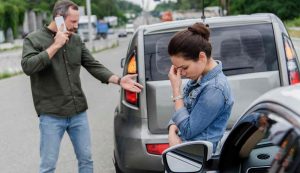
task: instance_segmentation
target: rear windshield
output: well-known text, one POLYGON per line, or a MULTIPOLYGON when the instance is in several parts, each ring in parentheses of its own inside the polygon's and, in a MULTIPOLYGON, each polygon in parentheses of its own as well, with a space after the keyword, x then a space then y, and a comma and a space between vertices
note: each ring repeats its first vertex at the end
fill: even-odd
MULTIPOLYGON (((235 26, 216 28, 211 28, 212 57, 217 60, 222 61, 223 67, 223 71, 226 76, 250 73, 270 71, 274 71, 278 70, 277 54, 275 45, 273 29, 271 24, 259 24, 255 25, 235 26)), ((145 62, 146 80, 151 81, 164 80, 168 79, 168 74, 171 64, 170 57, 167 50, 169 41, 174 33, 164 33, 160 34, 146 35, 144 40, 145 50, 145 62)))

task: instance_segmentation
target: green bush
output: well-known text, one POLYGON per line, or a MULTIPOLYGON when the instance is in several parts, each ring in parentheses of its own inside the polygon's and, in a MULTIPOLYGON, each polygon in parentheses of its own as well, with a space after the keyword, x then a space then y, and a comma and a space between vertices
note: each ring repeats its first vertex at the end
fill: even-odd
POLYGON ((3 79, 12 77, 18 75, 23 74, 23 72, 17 72, 13 73, 3 72, 5 73, 0 73, 0 80, 3 79))
POLYGON ((285 23, 287 27, 300 27, 300 17, 296 18, 295 19, 286 21, 285 23))

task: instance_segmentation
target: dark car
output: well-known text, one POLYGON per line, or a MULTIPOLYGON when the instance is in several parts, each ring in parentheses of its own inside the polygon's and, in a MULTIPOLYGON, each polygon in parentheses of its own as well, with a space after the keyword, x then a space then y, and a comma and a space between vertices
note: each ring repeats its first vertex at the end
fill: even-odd
POLYGON ((210 171, 234 173, 300 173, 300 85, 279 88, 266 93, 258 99, 249 107, 245 113, 237 122, 228 136, 223 145, 220 153, 213 155, 212 150, 212 144, 207 141, 196 141, 188 143, 184 143, 170 148, 165 151, 163 155, 163 159, 167 172, 191 172, 210 171))
MULTIPOLYGON (((167 49, 170 38, 177 32, 188 27, 197 22, 202 22, 202 19, 190 19, 142 26, 137 29, 132 36, 126 56, 123 75, 138 73, 136 80, 144 86, 143 92, 137 94, 122 90, 119 103, 115 110, 114 127, 114 145, 115 164, 117 172, 130 172, 163 171, 163 166, 161 163, 161 155, 164 150, 169 147, 167 126, 174 110, 174 106, 171 98, 172 92, 168 75, 171 64, 167 49)), ((272 89, 293 84, 300 82, 299 73, 299 61, 291 40, 281 20, 276 16, 272 14, 255 14, 251 15, 245 15, 207 18, 204 22, 209 25, 211 32, 210 40, 213 46, 212 55, 214 59, 222 61, 223 71, 227 77, 233 93, 235 101, 227 127, 228 132, 232 127, 235 121, 242 115, 244 110, 257 98, 268 91, 272 89)), ((187 81, 187 79, 183 79, 183 86, 187 81)))

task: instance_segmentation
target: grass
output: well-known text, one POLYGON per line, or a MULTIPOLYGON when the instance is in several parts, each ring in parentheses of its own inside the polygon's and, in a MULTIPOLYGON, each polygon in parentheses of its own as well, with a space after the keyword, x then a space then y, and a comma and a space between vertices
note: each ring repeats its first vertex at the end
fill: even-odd
POLYGON ((16 46, 11 48, 6 48, 0 49, 0 53, 1 52, 12 50, 21 49, 23 47, 20 46, 16 46))
POLYGON ((287 27, 300 27, 300 17, 294 19, 293 20, 289 20, 284 22, 287 27))
POLYGON ((289 20, 284 22, 285 26, 288 28, 288 32, 291 37, 295 37, 300 38, 300 30, 298 29, 293 29, 296 28, 300 28, 300 17, 296 18, 292 20, 289 20))
POLYGON ((300 28, 300 16, 296 18, 295 18, 292 20, 284 21, 284 23, 288 30, 288 32, 291 37, 295 37, 300 38, 300 30, 295 28, 300 28))
POLYGON ((300 30, 294 30, 288 29, 288 32, 291 37, 293 37, 300 38, 300 30))
POLYGON ((23 74, 23 72, 19 72, 11 73, 3 72, 5 73, 0 73, 0 80, 3 79, 8 78, 22 74, 23 74))

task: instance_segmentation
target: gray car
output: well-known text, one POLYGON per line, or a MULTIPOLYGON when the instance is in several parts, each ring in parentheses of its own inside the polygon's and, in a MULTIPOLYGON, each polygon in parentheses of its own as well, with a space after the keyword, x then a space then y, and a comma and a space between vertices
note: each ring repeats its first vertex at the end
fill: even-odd
MULTIPOLYGON (((201 22, 201 19, 191 19, 144 26, 139 27, 135 32, 129 45, 127 54, 124 63, 123 75, 134 73, 138 73, 137 81, 145 86, 143 91, 139 94, 132 93, 127 91, 121 90, 120 102, 115 110, 114 127, 114 141, 115 146, 114 151, 116 172, 140 172, 155 171, 159 172, 163 171, 163 166, 161 162, 161 154, 168 147, 167 130, 167 125, 174 110, 173 104, 171 100, 171 87, 167 76, 171 65, 170 58, 167 51, 168 42, 173 34, 197 22, 201 22)), ((299 62, 290 38, 283 24, 279 18, 272 14, 255 14, 251 15, 246 15, 208 18, 204 21, 211 28, 211 41, 213 48, 212 57, 223 62, 223 70, 229 81, 234 94, 235 102, 230 119, 227 126, 228 132, 232 127, 234 122, 239 118, 250 103, 263 94, 271 89, 300 82, 299 77, 299 62)), ((185 78, 183 85, 188 81, 185 78)))

